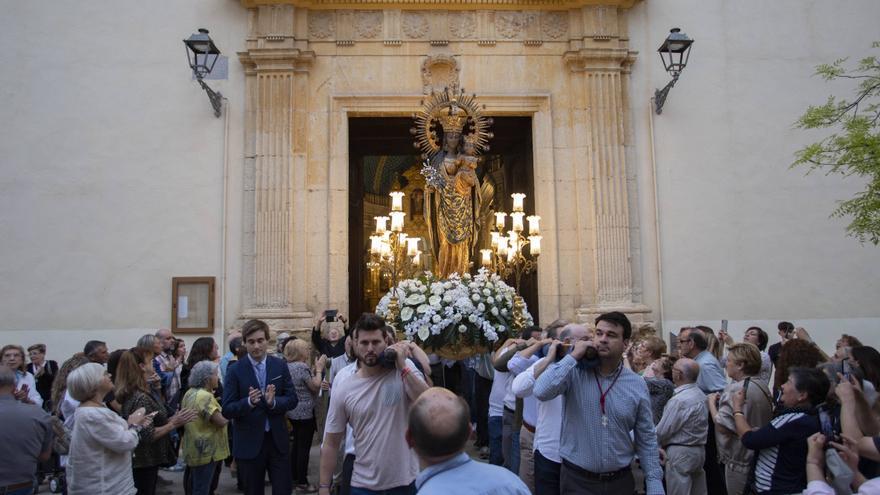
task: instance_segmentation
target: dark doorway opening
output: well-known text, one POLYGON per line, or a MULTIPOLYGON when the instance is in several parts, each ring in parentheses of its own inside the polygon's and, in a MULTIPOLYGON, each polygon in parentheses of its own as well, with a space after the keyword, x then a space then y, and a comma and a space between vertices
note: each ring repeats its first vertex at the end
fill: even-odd
MULTIPOLYGON (((375 226, 373 216, 386 215, 390 208, 389 192, 394 189, 401 189, 408 193, 404 201, 406 216, 406 231, 416 237, 424 227, 419 202, 423 180, 420 175, 421 163, 420 153, 413 145, 413 138, 409 131, 413 124, 412 119, 403 117, 383 118, 349 118, 349 285, 350 317, 355 320, 362 312, 372 312, 377 302, 388 290, 388 280, 371 280, 366 264, 369 260, 369 238, 375 226)), ((490 142, 490 150, 483 154, 477 171, 481 181, 489 181, 494 187, 489 215, 485 220, 490 226, 494 224, 493 211, 510 211, 512 202, 510 194, 518 192, 526 193, 525 212, 534 213, 534 185, 531 117, 495 117, 491 130, 495 136, 490 142)), ((522 278, 520 292, 536 322, 538 318, 537 276, 533 273, 522 278)), ((474 258, 475 265, 479 267, 479 259, 474 258)), ((508 283, 513 285, 512 276, 508 283)))

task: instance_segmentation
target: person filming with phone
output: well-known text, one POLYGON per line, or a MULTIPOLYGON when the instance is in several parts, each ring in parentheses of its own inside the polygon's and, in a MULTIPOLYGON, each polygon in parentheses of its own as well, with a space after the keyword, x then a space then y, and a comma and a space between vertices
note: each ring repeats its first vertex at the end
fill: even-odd
POLYGON ((321 314, 312 330, 311 337, 314 348, 319 354, 327 356, 328 360, 345 354, 344 337, 348 334, 347 321, 337 310, 326 310, 321 314), (324 335, 323 328, 326 324, 333 324, 327 326, 326 336, 324 335), (336 324, 337 320, 342 324, 336 324))

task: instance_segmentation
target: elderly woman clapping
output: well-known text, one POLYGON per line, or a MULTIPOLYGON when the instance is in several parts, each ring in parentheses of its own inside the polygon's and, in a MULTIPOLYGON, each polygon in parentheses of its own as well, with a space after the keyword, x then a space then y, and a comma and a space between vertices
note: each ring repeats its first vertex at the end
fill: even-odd
POLYGON ((210 491, 214 474, 221 461, 227 458, 230 454, 226 427, 228 420, 222 416, 221 407, 213 393, 219 382, 218 364, 206 360, 197 362, 191 369, 188 380, 189 387, 182 401, 182 407, 196 412, 196 419, 186 425, 182 443, 183 457, 191 471, 191 494, 196 495, 207 495, 210 491))
POLYGON ((76 412, 76 420, 72 433, 67 471, 68 491, 69 495, 97 493, 132 494, 136 492, 132 475, 131 453, 139 443, 139 432, 152 424, 152 416, 145 415, 145 410, 141 408, 129 415, 127 422, 105 406, 102 399, 114 388, 109 375, 100 364, 89 363, 76 368, 67 378, 68 393, 80 403, 76 412))

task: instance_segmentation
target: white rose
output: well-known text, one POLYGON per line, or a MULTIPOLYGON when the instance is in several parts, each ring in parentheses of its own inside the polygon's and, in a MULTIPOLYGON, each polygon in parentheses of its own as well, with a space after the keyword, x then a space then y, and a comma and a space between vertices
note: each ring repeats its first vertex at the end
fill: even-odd
POLYGON ((447 303, 451 303, 453 300, 453 295, 448 293, 443 296, 443 301, 447 303))
POLYGON ((426 325, 419 328, 418 332, 418 336, 420 340, 424 341, 430 337, 430 331, 429 327, 426 325))
POLYGON ((499 312, 497 307, 492 307, 490 311, 492 315, 497 316, 498 316, 499 312))
POLYGON ((486 307, 485 306, 483 303, 479 303, 477 306, 477 311, 482 312, 480 313, 485 312, 486 307))
POLYGON ((491 296, 487 298, 486 302, 491 305, 495 303, 495 299, 491 296))
POLYGON ((426 304, 422 304, 416 309, 417 313, 424 313, 430 309, 430 306, 426 304))
POLYGON ((400 315, 401 319, 401 320, 405 322, 410 320, 412 318, 413 314, 413 309, 410 307, 404 307, 401 311, 400 315))
POLYGON ((432 306, 438 306, 442 299, 439 295, 433 295, 428 299, 428 303, 432 306))
POLYGON ((458 326, 458 330, 460 333, 464 333, 467 331, 467 327, 463 324, 458 326))
POLYGON ((478 320, 477 319, 476 315, 472 314, 468 316, 468 320, 472 323, 474 323, 478 320))
POLYGON ((503 308, 501 311, 502 316, 507 316, 508 314, 508 310, 503 308))
POLYGON ((442 317, 439 315, 435 314, 432 318, 432 322, 436 324, 441 322, 442 321, 442 317))

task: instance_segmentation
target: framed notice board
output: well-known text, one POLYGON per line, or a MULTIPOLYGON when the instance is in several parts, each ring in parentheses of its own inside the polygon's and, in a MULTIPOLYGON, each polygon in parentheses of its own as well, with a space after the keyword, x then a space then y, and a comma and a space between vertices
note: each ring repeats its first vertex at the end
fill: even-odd
POLYGON ((172 286, 171 329, 173 333, 213 333, 214 329, 215 299, 215 277, 172 277, 172 286))

